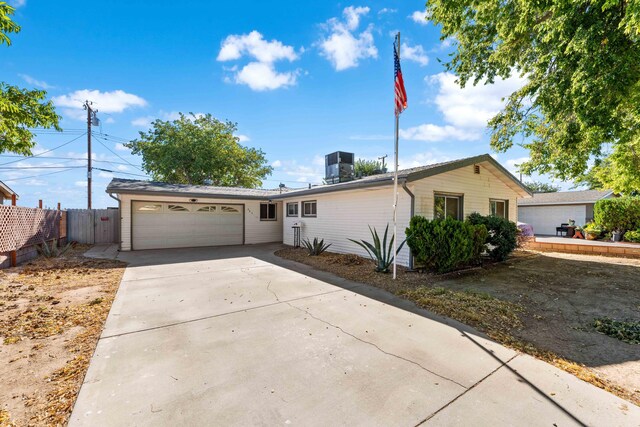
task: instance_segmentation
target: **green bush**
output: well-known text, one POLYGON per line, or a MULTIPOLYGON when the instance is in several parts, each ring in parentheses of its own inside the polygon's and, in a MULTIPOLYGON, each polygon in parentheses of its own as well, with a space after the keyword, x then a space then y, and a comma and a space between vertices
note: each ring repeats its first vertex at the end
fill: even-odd
POLYGON ((487 237, 487 229, 483 226, 477 226, 450 218, 430 220, 420 216, 414 216, 405 232, 407 236, 407 243, 416 258, 417 262, 440 273, 448 272, 479 261, 481 255, 484 249, 484 243, 487 237))
POLYGON ((624 240, 628 242, 631 242, 640 243, 640 228, 639 230, 633 231, 627 231, 624 235, 624 240))
POLYGON ((640 229, 640 197, 618 197, 620 198, 605 199, 597 201, 594 207, 594 221, 608 230, 613 231, 620 231, 635 230, 640 229))
POLYGON ((474 225, 484 225, 488 232, 486 243, 489 247, 488 253, 491 258, 498 261, 504 261, 508 256, 517 246, 517 239, 518 229, 516 224, 506 219, 491 215, 485 216, 476 213, 472 213, 467 217, 467 222, 474 225))

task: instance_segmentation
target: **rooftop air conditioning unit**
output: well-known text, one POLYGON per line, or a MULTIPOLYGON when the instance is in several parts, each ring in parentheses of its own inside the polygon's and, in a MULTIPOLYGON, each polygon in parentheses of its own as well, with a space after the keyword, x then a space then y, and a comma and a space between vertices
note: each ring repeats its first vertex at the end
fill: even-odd
POLYGON ((328 184, 332 184, 349 181, 353 180, 355 175, 354 168, 354 154, 352 153, 338 151, 333 153, 332 153, 325 156, 325 182, 328 184))

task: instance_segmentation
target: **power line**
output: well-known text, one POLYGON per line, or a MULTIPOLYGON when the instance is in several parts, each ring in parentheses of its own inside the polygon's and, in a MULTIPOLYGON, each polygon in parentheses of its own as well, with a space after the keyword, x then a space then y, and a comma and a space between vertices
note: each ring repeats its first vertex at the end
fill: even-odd
POLYGON ((4 163, 1 163, 0 166, 13 163, 19 162, 26 159, 38 157, 63 147, 77 140, 83 136, 85 135, 83 134, 82 134, 73 139, 62 144, 49 150, 42 152, 32 156, 25 157, 25 158, 21 160, 17 160, 4 163))
POLYGON ((139 174, 125 172, 119 171, 115 171, 106 169, 98 168, 93 168, 93 169, 116 174, 122 174, 136 176, 147 177, 147 175, 143 175, 139 174))
POLYGON ((86 166, 70 166, 67 165, 63 166, 43 166, 37 167, 39 166, 17 167, 0 167, 0 170, 28 170, 49 169, 54 169, 75 168, 83 168, 86 166))
POLYGON ((50 175, 57 174, 69 171, 74 169, 69 168, 61 171, 52 172, 48 173, 30 176, 22 177, 11 179, 6 180, 7 183, 15 181, 27 179, 40 177, 50 175))
MULTIPOLYGON (((44 157, 36 158, 36 160, 74 160, 87 161, 87 157, 64 157, 48 156, 44 157)), ((107 160, 102 160, 92 159, 93 162, 104 162, 112 164, 125 165, 130 165, 127 163, 107 160)), ((30 158, 18 155, 0 155, 0 157, 17 158, 23 158, 24 161, 30 158)))
POLYGON ((96 136, 97 139, 100 144, 109 151, 117 157, 119 158, 131 166, 143 172, 144 172, 141 168, 129 162, 124 158, 119 155, 109 148, 107 145, 100 141, 101 137, 96 136))

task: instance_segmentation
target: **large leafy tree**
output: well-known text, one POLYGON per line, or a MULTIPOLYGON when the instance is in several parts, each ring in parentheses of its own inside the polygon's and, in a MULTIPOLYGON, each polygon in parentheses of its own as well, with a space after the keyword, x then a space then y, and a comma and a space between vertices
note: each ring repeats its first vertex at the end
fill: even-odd
MULTIPOLYGON (((457 75, 462 86, 469 83, 492 82, 497 78, 506 78, 516 73, 527 79, 525 85, 508 97, 504 108, 489 123, 492 147, 498 151, 507 151, 519 137, 525 136, 522 145, 530 150, 530 161, 520 167, 526 175, 532 172, 549 173, 560 179, 576 179, 587 171, 591 160, 601 161, 609 155, 608 146, 614 154, 606 160, 621 174, 638 177, 640 169, 635 166, 639 155, 631 150, 640 140, 640 4, 638 0, 546 0, 540 1, 518 0, 474 0, 428 0, 427 11, 431 20, 441 26, 443 38, 453 38, 457 48, 446 63, 446 67, 457 75)), ((611 188, 622 192, 626 187, 623 182, 611 181, 611 188)))
POLYGON ((242 146, 234 135, 237 129, 236 124, 228 121, 224 122, 217 120, 209 114, 203 115, 185 115, 181 113, 178 119, 171 121, 155 120, 148 132, 140 132, 140 137, 125 145, 135 154, 142 155, 144 170, 151 175, 154 180, 172 183, 201 185, 208 184, 219 186, 236 186, 252 188, 260 186, 264 178, 272 173, 272 167, 268 165, 264 154, 261 150, 242 146))
MULTIPOLYGON (((46 101, 46 92, 41 90, 30 90, 0 82, 0 153, 8 151, 24 155, 31 155, 31 149, 35 146, 34 135, 29 129, 34 127, 53 128, 60 130, 59 123, 60 118, 55 112, 55 107, 51 101, 46 101)), ((10 17, 16 10, 5 2, 0 2, 0 44, 12 45, 8 34, 19 32, 21 28, 10 17)))
POLYGON ((364 177, 383 173, 382 166, 380 162, 375 160, 359 159, 355 162, 354 169, 355 175, 364 177))

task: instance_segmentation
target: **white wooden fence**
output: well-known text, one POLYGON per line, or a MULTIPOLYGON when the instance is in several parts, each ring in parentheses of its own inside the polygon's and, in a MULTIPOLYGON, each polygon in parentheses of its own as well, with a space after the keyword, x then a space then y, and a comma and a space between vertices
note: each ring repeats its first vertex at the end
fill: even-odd
POLYGON ((67 212, 67 240, 85 244, 112 243, 120 243, 120 213, 119 209, 69 209, 67 212))

